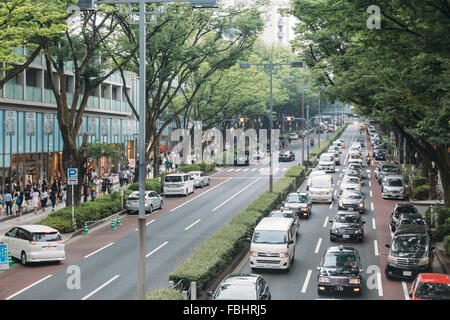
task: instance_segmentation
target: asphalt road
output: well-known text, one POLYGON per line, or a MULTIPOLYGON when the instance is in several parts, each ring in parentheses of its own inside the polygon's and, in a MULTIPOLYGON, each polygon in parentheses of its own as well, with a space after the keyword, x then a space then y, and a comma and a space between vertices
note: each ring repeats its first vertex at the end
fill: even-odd
MULTIPOLYGON (((113 231, 107 226, 66 244, 66 261, 59 265, 42 263, 26 266, 17 265, 12 269, 0 274, 0 299, 41 300, 58 300, 101 299, 108 300, 136 298, 137 267, 138 256, 137 245, 137 216, 128 216, 120 220, 124 224, 113 231)), ((268 188, 269 180, 268 158, 250 166, 226 167, 211 176, 211 186, 200 189, 188 197, 170 197, 165 199, 164 208, 147 216, 146 239, 146 265, 147 291, 167 287, 168 276, 191 251, 214 233, 227 224, 233 215, 238 213, 268 188)), ((294 162, 280 163, 274 160, 274 181, 280 178, 293 165, 301 161, 301 143, 295 143, 290 148, 297 154, 294 162)), ((321 140, 326 138, 326 134, 322 134, 321 140)))

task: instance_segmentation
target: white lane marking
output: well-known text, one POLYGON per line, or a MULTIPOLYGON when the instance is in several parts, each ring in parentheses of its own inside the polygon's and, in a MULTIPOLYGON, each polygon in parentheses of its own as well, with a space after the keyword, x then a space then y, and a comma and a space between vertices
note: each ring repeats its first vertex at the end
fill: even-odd
POLYGON ((249 168, 248 168, 247 168, 242 171, 244 172, 249 170, 249 168))
POLYGON ((114 242, 113 242, 109 244, 89 254, 84 257, 85 258, 87 258, 93 255, 106 248, 114 244, 114 242))
POLYGON ((320 248, 321 242, 322 242, 322 238, 319 238, 319 239, 314 252, 315 253, 317 254, 320 248))
POLYGON ((237 169, 234 171, 238 172, 242 170, 243 169, 237 169))
POLYGON ((378 245, 377 240, 374 240, 374 252, 375 256, 379 256, 378 245))
POLYGON ((195 197, 190 200, 187 201, 173 209, 168 212, 172 212, 183 206, 188 203, 209 192, 219 186, 228 181, 232 179, 233 178, 228 178, 228 179, 222 182, 206 191, 195 197))
POLYGON ((373 197, 372 190, 370 190, 370 197, 372 198, 373 197))
POLYGON ((235 170, 234 169, 231 169, 227 170, 227 172, 231 172, 235 170))
POLYGON ((18 295, 29 289, 34 286, 38 284, 51 277, 53 276, 51 275, 49 275, 32 284, 23 289, 12 295, 6 298, 5 300, 9 300, 18 295))
POLYGON ((102 289, 113 281, 120 277, 120 275, 117 275, 115 276, 106 282, 98 288, 93 291, 81 299, 82 300, 86 300, 93 295, 102 289))
POLYGON ((332 209, 333 205, 333 202, 331 202, 329 208, 330 209, 332 209))
POLYGON ((145 256, 146 258, 153 254, 157 251, 163 247, 168 244, 168 241, 167 241, 163 243, 155 249, 149 253, 145 256))
POLYGON ((335 189, 334 195, 335 197, 337 193, 337 189, 335 189))
POLYGON ((376 223, 375 218, 372 218, 372 226, 375 231, 376 229, 376 223))
POLYGON ((371 204, 371 210, 374 211, 374 206, 372 201, 371 204))
POLYGON ((371 181, 369 181, 369 187, 372 187, 371 181))
POLYGON ((252 172, 257 170, 259 168, 254 168, 250 171, 252 172))
POLYGON ((265 170, 269 170, 268 169, 263 167, 264 168, 260 168, 259 171, 261 171, 261 172, 265 170))
POLYGON ((311 278, 312 270, 310 270, 312 269, 308 270, 307 275, 304 282, 303 286, 301 290, 301 293, 305 293, 310 279, 311 278))
POLYGON ((370 173, 368 173, 368 179, 372 178, 370 177, 370 173))
POLYGON ((257 178, 256 180, 251 183, 241 190, 236 193, 231 197, 226 200, 212 210, 213 213, 215 211, 225 204, 231 200, 242 192, 244 191, 252 185, 261 179, 262 178, 257 178))
POLYGON ((324 221, 323 227, 325 228, 327 225, 329 221, 329 217, 327 216, 324 221))
POLYGON ((372 172, 370 171, 372 170, 368 169, 365 171, 369 174, 372 172))
POLYGON ((184 229, 185 231, 189 229, 195 225, 196 224, 200 222, 202 220, 200 219, 197 220, 193 223, 184 229))
POLYGON ((405 299, 406 300, 410 300, 408 289, 406 284, 403 280, 402 282, 402 286, 405 299))
POLYGON ((377 272, 378 289, 378 292, 379 296, 383 296, 383 290, 382 286, 381 273, 379 272, 377 272))
POLYGON ((157 219, 154 219, 152 220, 145 224, 147 225, 147 226, 155 221, 157 219))

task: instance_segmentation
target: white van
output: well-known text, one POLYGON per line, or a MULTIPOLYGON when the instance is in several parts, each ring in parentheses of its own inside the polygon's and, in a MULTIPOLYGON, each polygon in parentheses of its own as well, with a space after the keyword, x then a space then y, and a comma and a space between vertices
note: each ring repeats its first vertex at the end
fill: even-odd
POLYGON ((322 153, 324 154, 320 155, 318 167, 319 170, 323 170, 326 172, 335 172, 335 157, 333 154, 329 153, 322 153))
POLYGON ((333 180, 331 175, 325 175, 321 176, 315 176, 311 178, 309 187, 308 194, 312 202, 327 202, 331 203, 333 201, 334 185, 333 180))
POLYGON ((164 195, 182 195, 187 196, 194 192, 194 178, 186 173, 179 173, 173 174, 166 175, 164 181, 163 185, 163 189, 164 195))
POLYGON ((13 228, 0 238, 0 243, 8 244, 7 245, 12 257, 19 259, 23 266, 30 262, 36 262, 53 261, 60 262, 65 259, 65 247, 63 239, 57 230, 44 225, 23 225, 13 228))
POLYGON ((261 220, 255 228, 251 241, 250 250, 250 266, 252 270, 256 268, 277 269, 284 269, 289 271, 295 255, 296 235, 296 227, 293 218, 273 217, 266 217, 261 220))

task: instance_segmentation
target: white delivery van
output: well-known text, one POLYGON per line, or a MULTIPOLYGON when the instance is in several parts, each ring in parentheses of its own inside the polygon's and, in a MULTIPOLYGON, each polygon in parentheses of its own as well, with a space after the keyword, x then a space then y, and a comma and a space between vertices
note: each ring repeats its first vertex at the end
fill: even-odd
POLYGON ((189 194, 194 192, 194 178, 186 173, 180 173, 176 174, 170 174, 166 176, 164 180, 163 189, 164 195, 181 195, 188 196, 189 194))
POLYGON ((323 170, 326 172, 335 172, 335 157, 333 154, 329 153, 324 153, 320 156, 319 161, 318 168, 319 170, 323 170))
POLYGON ((251 241, 250 250, 250 266, 252 270, 257 268, 276 269, 284 269, 288 272, 295 256, 296 234, 296 227, 293 218, 275 217, 266 217, 261 220, 255 228, 251 241))
POLYGON ((315 176, 311 178, 309 187, 308 194, 312 202, 327 202, 331 203, 333 200, 334 189, 334 185, 333 180, 331 175, 324 175, 322 176, 315 176))

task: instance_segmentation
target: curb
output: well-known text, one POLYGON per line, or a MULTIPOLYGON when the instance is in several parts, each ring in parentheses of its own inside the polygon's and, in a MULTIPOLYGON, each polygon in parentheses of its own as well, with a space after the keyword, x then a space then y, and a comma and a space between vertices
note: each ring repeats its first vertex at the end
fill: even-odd
POLYGON ((437 248, 435 248, 435 255, 437 258, 437 259, 444 270, 447 274, 450 274, 450 265, 448 262, 447 264, 445 253, 441 252, 442 251, 437 248))

